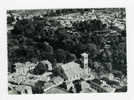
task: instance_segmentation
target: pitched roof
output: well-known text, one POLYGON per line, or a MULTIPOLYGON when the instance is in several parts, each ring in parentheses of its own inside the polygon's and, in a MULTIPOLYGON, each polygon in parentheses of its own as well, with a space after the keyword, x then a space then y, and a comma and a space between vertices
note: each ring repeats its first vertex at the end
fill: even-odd
POLYGON ((86 53, 82 53, 81 56, 88 56, 88 54, 86 53))
POLYGON ((80 67, 80 65, 74 62, 70 62, 61 66, 64 72, 67 77, 67 78, 76 77, 74 76, 78 75, 82 74, 83 71, 82 70, 80 67))
POLYGON ((53 93, 51 94, 63 93, 61 94, 66 93, 67 93, 69 92, 65 90, 58 87, 53 87, 55 88, 52 88, 46 91, 45 93, 49 94, 53 93))
POLYGON ((62 84, 64 81, 64 79, 59 76, 52 78, 52 81, 57 85, 58 84, 62 84))

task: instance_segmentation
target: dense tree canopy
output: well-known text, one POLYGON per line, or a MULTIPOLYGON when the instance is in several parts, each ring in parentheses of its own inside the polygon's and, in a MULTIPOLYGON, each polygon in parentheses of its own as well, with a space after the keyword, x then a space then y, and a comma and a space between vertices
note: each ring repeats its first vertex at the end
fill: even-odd
MULTIPOLYGON (((116 32, 120 32, 121 36, 111 36, 111 34, 107 33, 106 34, 109 34, 106 38, 104 34, 100 34, 95 31, 101 31, 106 30, 106 24, 102 24, 104 23, 100 20, 96 19, 95 20, 91 20, 79 21, 71 22, 72 26, 71 28, 63 26, 60 22, 54 19, 50 19, 46 17, 45 18, 45 14, 43 18, 41 18, 38 16, 27 19, 23 18, 15 23, 14 28, 9 34, 8 32, 8 51, 9 61, 14 63, 15 62, 31 61, 31 59, 35 58, 40 61, 41 60, 46 59, 53 63, 60 62, 64 63, 72 61, 75 61, 79 59, 81 53, 86 52, 89 54, 89 58, 92 64, 94 61, 98 61, 104 64, 101 65, 111 66, 109 67, 114 66, 113 68, 122 70, 126 69, 126 30, 116 32), (108 41, 110 41, 110 49, 104 50, 104 48, 108 41), (103 59, 107 59, 108 61, 103 60, 103 59), (109 54, 111 53, 112 55, 109 54)), ((11 23, 10 20, 13 21, 13 19, 12 18, 8 18, 8 23, 11 23)), ((57 10, 56 13, 60 13, 63 11, 57 10)), ((71 10, 66 12, 68 12, 68 13, 72 12, 71 10)))

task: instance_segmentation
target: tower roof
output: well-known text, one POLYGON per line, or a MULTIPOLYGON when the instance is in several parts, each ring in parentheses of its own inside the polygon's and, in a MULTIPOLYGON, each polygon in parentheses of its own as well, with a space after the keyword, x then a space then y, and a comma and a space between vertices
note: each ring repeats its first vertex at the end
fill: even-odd
POLYGON ((84 53, 81 54, 81 56, 88 56, 88 54, 84 52, 84 53))

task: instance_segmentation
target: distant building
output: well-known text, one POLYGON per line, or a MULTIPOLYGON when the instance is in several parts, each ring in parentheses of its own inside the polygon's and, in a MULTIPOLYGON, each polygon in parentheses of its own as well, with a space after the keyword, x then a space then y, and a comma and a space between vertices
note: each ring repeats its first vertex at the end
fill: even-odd
POLYGON ((30 70, 35 69, 33 68, 37 65, 30 62, 26 62, 25 64, 23 63, 16 63, 14 64, 15 66, 16 73, 22 75, 26 75, 30 70))
POLYGON ((32 94, 32 88, 30 86, 20 85, 15 85, 8 83, 9 90, 9 94, 32 94))
POLYGON ((84 69, 88 68, 88 54, 86 53, 82 53, 81 56, 82 56, 82 60, 84 64, 84 69))
POLYGON ((70 93, 64 89, 62 89, 58 87, 54 87, 50 89, 49 89, 46 91, 44 92, 47 94, 52 94, 63 93, 61 94, 66 93, 70 93))
POLYGON ((45 89, 43 89, 45 93, 47 91, 50 89, 55 87, 55 84, 51 82, 46 82, 48 83, 45 83, 43 88, 45 89))
POLYGON ((24 86, 21 92, 21 94, 33 94, 32 91, 32 87, 28 86, 24 86))
MULTIPOLYGON (((55 92, 57 93, 60 92, 61 93, 62 90, 60 91, 60 89, 57 89, 57 86, 58 86, 64 82, 64 80, 60 77, 59 76, 52 78, 52 80, 51 80, 52 82, 47 82, 44 84, 44 93, 55 93, 55 92), (57 91, 57 92, 56 91, 57 91)), ((63 92, 63 93, 65 93, 63 92)), ((63 90, 64 91, 64 90, 63 90)))
POLYGON ((101 85, 93 81, 87 81, 90 85, 90 87, 98 92, 108 92, 100 86, 101 85))
POLYGON ((96 90, 90 87, 90 84, 85 81, 82 81, 81 84, 82 90, 79 92, 83 93, 96 92, 98 92, 96 90))
POLYGON ((83 68, 86 74, 89 74, 90 70, 89 66, 88 65, 88 54, 87 53, 83 53, 81 54, 82 58, 82 61, 84 65, 83 64, 84 67, 83 68))
POLYGON ((100 86, 108 92, 114 92, 115 90, 115 88, 112 88, 108 83, 107 85, 106 81, 101 80, 102 84, 100 86))
POLYGON ((55 83, 53 84, 59 85, 63 83, 64 81, 64 79, 59 76, 52 78, 52 81, 55 83))
POLYGON ((94 89, 98 92, 114 92, 115 90, 115 88, 113 88, 104 81, 96 79, 95 79, 91 81, 87 81, 90 85, 90 87, 94 89))
POLYGON ((26 73, 27 73, 29 69, 26 67, 25 69, 25 64, 21 63, 15 63, 16 68, 15 66, 16 72, 17 74, 22 75, 26 75, 26 73))
POLYGON ((82 81, 81 84, 82 89, 90 88, 89 87, 89 83, 85 82, 87 81, 82 81))
POLYGON ((37 64, 31 63, 32 62, 27 62, 26 61, 25 66, 28 70, 29 71, 34 69, 37 64))
POLYGON ((65 78, 63 79, 67 81, 65 82, 71 82, 75 80, 79 80, 81 77, 81 76, 83 73, 82 68, 81 70, 80 65, 74 62, 68 62, 70 63, 63 64, 57 68, 58 73, 61 77, 65 78))

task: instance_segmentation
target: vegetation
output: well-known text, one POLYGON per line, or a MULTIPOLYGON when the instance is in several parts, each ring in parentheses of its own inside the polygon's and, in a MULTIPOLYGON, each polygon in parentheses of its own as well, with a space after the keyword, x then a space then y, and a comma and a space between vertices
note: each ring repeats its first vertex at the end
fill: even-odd
MULTIPOLYGON (((111 30, 111 26, 107 28, 107 25, 102 23, 102 21, 98 19, 81 21, 71 22, 72 26, 71 28, 69 27, 65 27, 58 21, 54 19, 49 18, 45 17, 49 15, 44 15, 44 17, 42 18, 38 16, 35 16, 29 19, 23 18, 21 20, 17 19, 17 22, 13 25, 14 29, 10 32, 8 32, 8 54, 9 62, 13 63, 18 62, 32 61, 32 59, 36 59, 39 61, 44 60, 42 59, 47 59, 53 64, 60 62, 64 63, 68 62, 73 61, 73 60, 78 61, 81 53, 86 52, 89 54, 89 60, 90 58, 89 64, 92 68, 101 67, 100 69, 105 69, 109 71, 111 71, 112 68, 117 70, 121 70, 122 72, 126 74, 126 29, 118 31, 117 32, 116 34, 120 33, 122 35, 113 36, 112 37, 110 33, 106 38, 104 34, 109 34, 107 33, 102 34, 95 32, 98 31, 111 30), (98 63, 98 66, 94 66, 94 62, 98 63), (106 45, 110 45, 107 49, 106 45)), ((64 13, 61 12, 67 13, 65 14, 71 13, 75 13, 71 11, 73 10, 61 11, 63 10, 59 10, 55 13, 60 15, 64 13)), ((12 24, 10 23, 15 20, 14 19, 8 17, 8 24, 12 24)), ((82 14, 86 11, 85 10, 81 10, 82 14)), ((51 15, 51 16, 55 16, 54 11, 51 15)), ((78 12, 77 10, 74 12, 78 12)), ((114 29, 115 30, 118 28, 114 29)))

